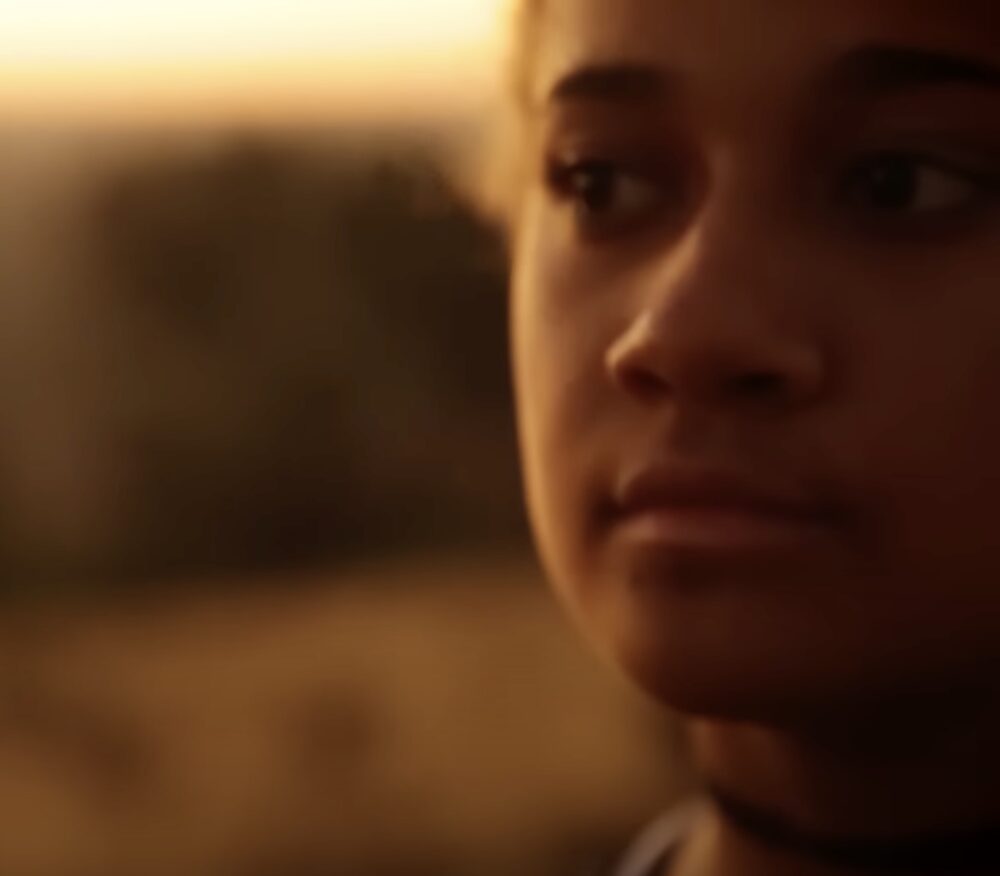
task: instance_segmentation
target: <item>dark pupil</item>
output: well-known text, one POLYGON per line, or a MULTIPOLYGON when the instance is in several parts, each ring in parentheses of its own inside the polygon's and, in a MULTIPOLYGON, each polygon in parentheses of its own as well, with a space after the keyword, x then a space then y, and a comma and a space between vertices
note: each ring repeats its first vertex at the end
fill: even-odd
POLYGON ((912 161, 890 156, 878 160, 863 171, 861 182, 866 197, 873 206, 881 210, 898 210, 907 208, 916 200, 919 188, 918 170, 912 161))
POLYGON ((613 205, 616 182, 614 172, 610 167, 594 164, 579 169, 573 181, 573 187, 581 206, 592 212, 600 212, 608 209, 613 205))

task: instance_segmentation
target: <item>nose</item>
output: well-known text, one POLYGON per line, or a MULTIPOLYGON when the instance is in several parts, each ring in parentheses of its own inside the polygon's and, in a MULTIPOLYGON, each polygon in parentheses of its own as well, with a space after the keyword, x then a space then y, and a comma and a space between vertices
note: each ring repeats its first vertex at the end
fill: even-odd
POLYGON ((741 235, 703 228, 691 232, 649 272, 636 298, 641 306, 606 351, 606 369, 615 386, 635 400, 647 404, 688 401, 706 404, 753 404, 771 409, 793 408, 811 403, 822 391, 827 379, 827 365, 820 340, 803 317, 802 289, 797 287, 789 260, 751 242, 745 226, 741 235))

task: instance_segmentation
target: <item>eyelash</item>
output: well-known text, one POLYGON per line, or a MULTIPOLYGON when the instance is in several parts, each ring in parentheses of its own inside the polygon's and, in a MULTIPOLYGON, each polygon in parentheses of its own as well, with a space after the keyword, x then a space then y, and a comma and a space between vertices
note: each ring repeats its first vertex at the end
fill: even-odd
POLYGON ((670 180, 671 174, 664 168, 640 167, 638 162, 632 165, 609 158, 594 156, 566 158, 555 156, 547 159, 545 174, 546 186, 555 200, 574 209, 574 218, 580 233, 595 239, 636 230, 662 214, 664 208, 681 198, 680 186, 670 180), (619 202, 625 197, 625 210, 614 211, 616 195, 619 202))
MULTIPOLYGON (((865 228, 903 232, 966 216, 1000 198, 1000 173, 971 168, 968 161, 961 162, 904 150, 882 150, 869 153, 846 163, 836 174, 830 197, 840 214, 865 228), (908 198, 930 195, 931 209, 907 209, 908 198)), ((661 169, 654 172, 610 158, 596 156, 565 158, 554 156, 546 161, 546 185, 557 203, 573 207, 575 225, 581 237, 596 241, 636 232, 661 218, 665 210, 683 201, 682 186, 661 169), (616 213, 614 197, 624 192, 633 199, 616 213)))
POLYGON ((969 167, 969 162, 960 162, 915 152, 885 150, 869 154, 849 165, 835 194, 849 209, 856 208, 872 219, 894 225, 900 221, 920 224, 964 216, 990 203, 1000 192, 1000 175, 969 167), (922 192, 931 203, 930 208, 907 210, 905 202, 908 197, 918 197, 922 192), (867 194, 872 196, 866 205, 862 199, 866 183, 869 187, 867 194), (888 203, 876 203, 880 195, 888 197, 888 203), (899 204, 893 200, 901 197, 905 203, 899 204), (904 172, 893 180, 893 172, 904 172), (893 185, 902 183, 902 189, 894 189, 893 185))

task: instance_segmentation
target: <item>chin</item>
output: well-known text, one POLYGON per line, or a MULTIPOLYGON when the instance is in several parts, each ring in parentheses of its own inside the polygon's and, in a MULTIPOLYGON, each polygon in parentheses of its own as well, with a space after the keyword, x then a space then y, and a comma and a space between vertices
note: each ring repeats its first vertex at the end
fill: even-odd
POLYGON ((634 619, 592 632, 610 661, 634 684, 660 704, 693 719, 750 723, 793 731, 847 724, 876 725, 960 708, 983 700, 982 683, 969 685, 969 667, 949 664, 945 657, 923 649, 924 665, 914 666, 913 649, 898 637, 889 649, 884 634, 876 644, 865 632, 832 622, 826 636, 804 623, 796 636, 787 634, 784 623, 748 625, 739 638, 725 636, 726 624, 679 613, 668 623, 652 624, 634 619))
POLYGON ((866 629, 855 629, 851 618, 837 615, 812 600, 787 599, 779 593, 740 588, 665 592, 652 599, 639 597, 627 587, 592 580, 589 585, 564 593, 586 634, 605 658, 639 688, 660 703, 689 717, 776 724, 796 723, 805 716, 840 714, 877 700, 887 692, 898 688, 900 677, 883 658, 878 645, 885 642, 884 633, 874 642, 866 629))
POLYGON ((628 641, 617 643, 608 649, 610 658, 632 683, 661 705, 692 718, 761 723, 782 722, 817 706, 823 699, 815 684, 790 679, 777 668, 758 665, 750 666, 735 653, 721 654, 691 645, 666 647, 628 641))

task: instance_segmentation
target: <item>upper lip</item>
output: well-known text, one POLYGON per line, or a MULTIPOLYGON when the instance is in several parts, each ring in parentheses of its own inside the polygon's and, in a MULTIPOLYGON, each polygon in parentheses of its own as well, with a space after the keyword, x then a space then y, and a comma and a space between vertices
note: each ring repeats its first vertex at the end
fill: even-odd
POLYGON ((764 481, 760 478, 738 472, 716 468, 698 468, 670 466, 649 466, 624 479, 616 492, 614 505, 619 515, 630 516, 647 511, 663 510, 702 510, 723 511, 789 519, 821 521, 830 518, 830 506, 796 486, 764 481))

